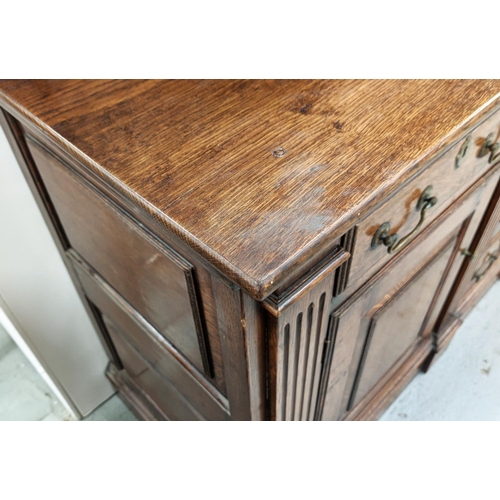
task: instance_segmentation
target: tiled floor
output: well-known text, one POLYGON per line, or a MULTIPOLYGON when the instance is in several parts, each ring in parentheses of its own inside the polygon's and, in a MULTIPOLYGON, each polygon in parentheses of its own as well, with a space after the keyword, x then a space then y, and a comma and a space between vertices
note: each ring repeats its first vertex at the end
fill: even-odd
MULTIPOLYGON (((0 325, 0 421, 57 421, 72 420, 71 416, 55 396, 51 390, 4 330, 0 325)), ((84 420, 137 420, 117 396, 114 396, 84 420)))
POLYGON ((86 421, 135 421, 137 420, 119 397, 115 395, 107 401, 91 414, 84 419, 86 421))
MULTIPOLYGON (((419 374, 380 419, 387 420, 500 420, 500 280, 494 286, 470 314, 456 334, 449 347, 426 374, 419 374)), ((71 416, 56 399, 50 389, 0 326, 0 420, 71 420, 71 416)), ((97 421, 136 420, 120 399, 115 395, 84 420, 97 421)))
POLYGON ((71 417, 24 355, 0 326, 0 420, 70 420, 71 417))

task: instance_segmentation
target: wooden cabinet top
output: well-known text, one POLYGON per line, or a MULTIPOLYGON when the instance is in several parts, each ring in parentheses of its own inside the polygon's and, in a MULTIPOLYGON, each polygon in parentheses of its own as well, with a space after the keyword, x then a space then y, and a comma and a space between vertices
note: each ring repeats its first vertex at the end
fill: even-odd
POLYGON ((424 168, 443 148, 459 139, 464 130, 500 103, 500 80, 370 81, 355 80, 243 81, 215 80, 188 81, 0 80, 0 103, 7 111, 20 113, 65 149, 159 221, 257 299, 265 298, 288 276, 331 244, 356 222, 424 168))

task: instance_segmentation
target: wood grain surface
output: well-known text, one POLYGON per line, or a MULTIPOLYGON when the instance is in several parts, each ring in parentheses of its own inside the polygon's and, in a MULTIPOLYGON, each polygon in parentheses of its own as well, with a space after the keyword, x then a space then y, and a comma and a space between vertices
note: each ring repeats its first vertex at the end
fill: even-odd
POLYGON ((315 253, 326 247, 429 162, 438 151, 454 141, 483 114, 494 109, 500 101, 500 81, 489 80, 385 81, 322 81, 261 81, 187 81, 5 80, 0 82, 0 104, 17 118, 43 128, 50 137, 153 216, 257 299, 265 298, 315 253))

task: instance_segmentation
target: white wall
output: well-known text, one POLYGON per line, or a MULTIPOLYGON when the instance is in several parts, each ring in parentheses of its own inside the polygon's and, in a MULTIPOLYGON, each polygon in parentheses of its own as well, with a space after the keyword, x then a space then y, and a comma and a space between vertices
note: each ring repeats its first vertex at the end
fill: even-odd
MULTIPOLYGON (((15 324, 17 332, 25 341, 25 345, 18 339, 19 346, 24 349, 30 348, 43 369, 59 389, 60 396, 65 398, 76 414, 86 415, 113 394, 114 390, 104 374, 108 359, 70 278, 53 240, 19 167, 2 129, 0 127, 0 293, 4 306, 0 319, 6 315, 10 320, 10 331, 15 324)), ((39 366, 35 366, 43 376, 39 366)))

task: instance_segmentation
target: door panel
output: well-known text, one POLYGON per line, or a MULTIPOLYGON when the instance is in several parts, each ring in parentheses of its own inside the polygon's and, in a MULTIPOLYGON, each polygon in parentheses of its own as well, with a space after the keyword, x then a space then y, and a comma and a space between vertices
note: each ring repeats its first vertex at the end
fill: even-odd
POLYGON ((371 319, 362 362, 353 395, 351 406, 353 406, 363 398, 375 384, 412 346, 418 340, 424 318, 431 305, 437 288, 450 257, 454 246, 450 243, 439 255, 436 259, 406 285, 382 304, 376 306, 377 312, 371 319))
MULTIPOLYGON (((472 242, 467 248, 470 257, 464 261, 454 287, 454 295, 448 298, 449 305, 447 309, 447 314, 443 314, 439 321, 439 337, 447 336, 447 327, 455 318, 463 318, 478 299, 487 289, 483 283, 489 280, 483 278, 495 267, 495 244, 500 228, 500 181, 492 196, 484 199, 490 200, 478 230, 472 242), (488 271, 484 272, 489 265, 488 271)), ((438 343, 442 342, 443 338, 438 338, 438 343)))
POLYGON ((403 367, 410 374, 416 372, 426 356, 434 350, 434 326, 442 310, 446 309, 455 278, 464 258, 461 250, 469 246, 485 212, 498 179, 499 173, 491 171, 490 175, 472 188, 428 227, 409 245, 391 258, 389 262, 362 287, 332 313, 323 356, 323 364, 316 415, 316 419, 333 420, 344 418, 354 418, 373 404, 380 412, 399 388, 390 378, 403 367))
POLYGON ((212 376, 201 311, 198 302, 198 286, 196 282, 193 265, 164 243, 156 239, 70 170, 68 166, 46 149, 27 138, 27 143, 59 218, 70 246, 89 264, 163 335, 179 349, 187 359, 208 376, 212 376))

